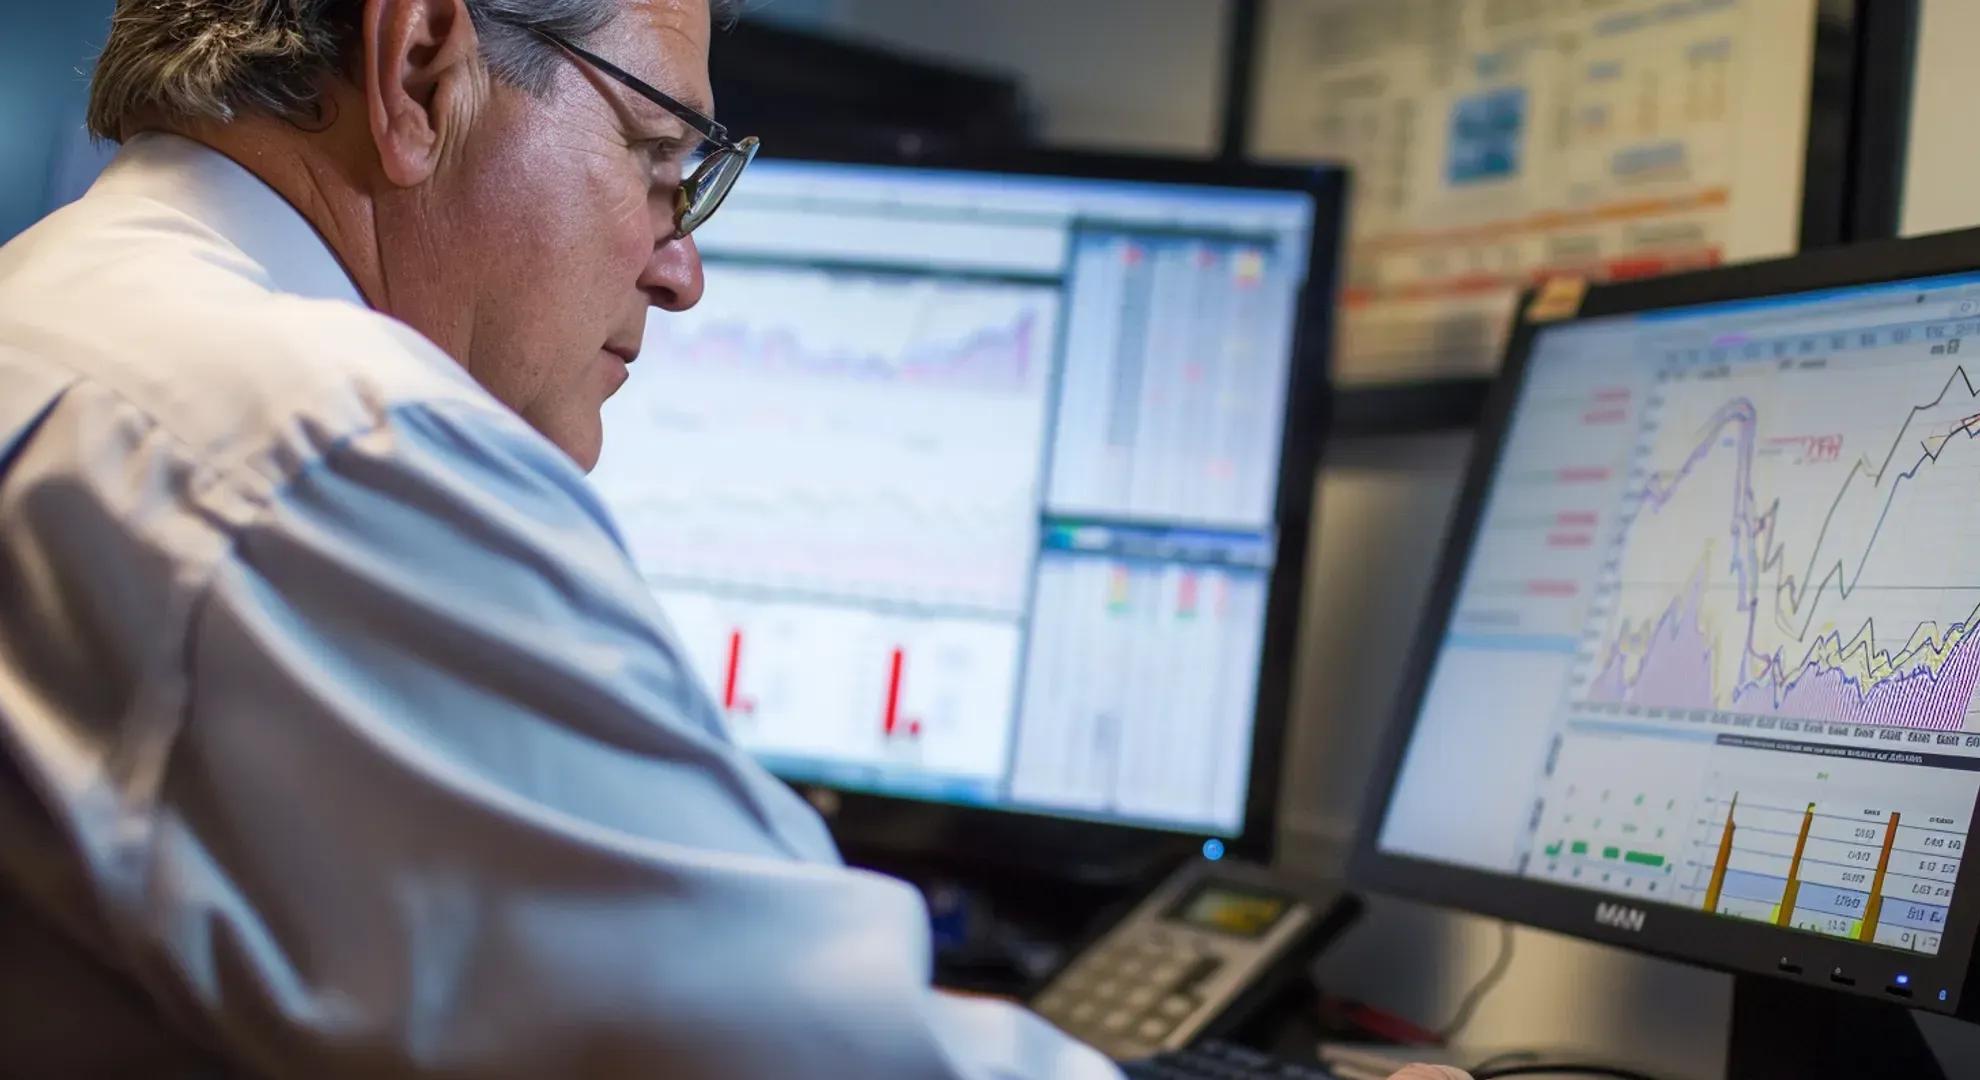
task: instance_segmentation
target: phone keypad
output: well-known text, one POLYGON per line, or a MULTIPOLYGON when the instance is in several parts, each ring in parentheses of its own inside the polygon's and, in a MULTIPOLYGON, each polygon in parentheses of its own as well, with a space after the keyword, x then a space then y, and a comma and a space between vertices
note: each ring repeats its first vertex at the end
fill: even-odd
POLYGON ((1070 1033, 1121 1059, 1154 1052, 1183 1022, 1195 1015, 1204 1001, 1194 990, 1223 967, 1223 960, 1191 942, 1160 931, 1150 931, 1108 942, 1061 974, 1033 1004, 1038 1012, 1070 1033))

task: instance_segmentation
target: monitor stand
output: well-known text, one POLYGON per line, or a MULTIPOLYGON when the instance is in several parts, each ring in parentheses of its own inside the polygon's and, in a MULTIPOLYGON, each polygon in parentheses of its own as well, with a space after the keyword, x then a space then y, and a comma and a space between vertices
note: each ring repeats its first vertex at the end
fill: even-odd
POLYGON ((1728 1077, 1740 1080, 1806 1080, 1810 1077, 1902 1077, 1906 1080, 1949 1080, 1908 1009, 1899 1005, 1760 976, 1739 976, 1735 981, 1728 1077))

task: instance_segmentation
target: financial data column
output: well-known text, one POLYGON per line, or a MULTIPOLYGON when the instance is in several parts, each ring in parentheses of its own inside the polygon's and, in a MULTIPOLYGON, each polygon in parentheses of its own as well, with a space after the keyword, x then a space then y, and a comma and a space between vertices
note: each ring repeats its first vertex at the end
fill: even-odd
POLYGON ((1166 235, 1086 229, 1076 236, 1067 338, 1068 362, 1054 447, 1049 506, 1054 513, 1197 523, 1248 529, 1270 528, 1273 518, 1291 346, 1293 300, 1303 277, 1295 258, 1274 240, 1166 235))
POLYGON ((1041 569, 1012 787, 1014 798, 1033 805, 1152 822, 1209 823, 1229 830, 1241 823, 1272 552, 1269 543, 1255 537, 1090 525, 1063 525, 1048 531, 1041 569))

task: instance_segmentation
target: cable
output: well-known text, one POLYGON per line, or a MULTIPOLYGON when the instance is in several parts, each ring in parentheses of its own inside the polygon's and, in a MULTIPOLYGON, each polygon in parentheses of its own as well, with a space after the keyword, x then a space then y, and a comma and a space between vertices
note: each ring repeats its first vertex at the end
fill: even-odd
POLYGON ((1515 942, 1513 927, 1510 922, 1500 922, 1500 950, 1492 965, 1461 1001, 1451 1019, 1437 1034, 1438 1044, 1447 1044, 1467 1027, 1480 1004, 1505 976, 1512 962, 1515 942))
POLYGON ((1646 1074, 1615 1066, 1581 1063, 1537 1063, 1531 1064, 1509 1065, 1493 1069, 1473 1072, 1474 1080, 1500 1080, 1500 1078, 1525 1076, 1577 1076, 1611 1078, 1615 1080, 1658 1080, 1646 1074))

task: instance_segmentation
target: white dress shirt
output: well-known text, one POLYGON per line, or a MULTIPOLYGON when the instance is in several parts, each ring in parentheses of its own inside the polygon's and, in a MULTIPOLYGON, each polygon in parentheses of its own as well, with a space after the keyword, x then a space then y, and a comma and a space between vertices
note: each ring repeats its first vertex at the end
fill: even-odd
POLYGON ((1023 1012, 931 992, 929 931, 919 895, 899 882, 845 868, 812 809, 737 750, 625 553, 609 516, 574 465, 414 330, 367 309, 323 242, 289 204, 228 158, 176 136, 134 138, 90 194, 0 250, 0 1011, 0 1062, 120 1069, 204 1059, 255 1072, 544 1076, 1114 1078, 1112 1065, 1023 1012))

